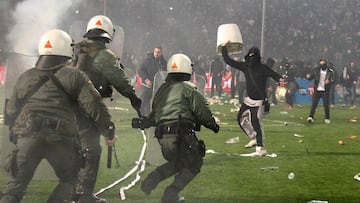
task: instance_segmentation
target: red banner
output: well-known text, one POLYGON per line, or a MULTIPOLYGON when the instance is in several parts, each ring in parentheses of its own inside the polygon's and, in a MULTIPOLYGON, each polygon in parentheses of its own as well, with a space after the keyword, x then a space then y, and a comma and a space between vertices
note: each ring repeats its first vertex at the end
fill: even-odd
POLYGON ((5 84, 6 75, 5 77, 6 74, 6 67, 4 66, 0 66, 0 82, 3 87, 5 84))
MULTIPOLYGON (((231 81, 232 77, 230 72, 226 73, 225 73, 222 78, 222 87, 224 92, 230 92, 231 90, 231 81)), ((207 82, 205 88, 206 91, 211 91, 212 78, 212 74, 210 73, 206 73, 207 82)))

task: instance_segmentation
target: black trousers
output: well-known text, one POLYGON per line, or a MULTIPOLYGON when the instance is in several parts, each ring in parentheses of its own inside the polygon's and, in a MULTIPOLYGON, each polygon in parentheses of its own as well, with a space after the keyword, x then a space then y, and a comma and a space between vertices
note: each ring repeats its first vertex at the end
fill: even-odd
POLYGON ((319 91, 315 90, 314 93, 312 101, 312 104, 309 117, 315 118, 314 117, 314 115, 320 99, 322 98, 323 102, 323 104, 325 115, 325 119, 330 119, 330 111, 329 107, 330 103, 330 91, 319 91))

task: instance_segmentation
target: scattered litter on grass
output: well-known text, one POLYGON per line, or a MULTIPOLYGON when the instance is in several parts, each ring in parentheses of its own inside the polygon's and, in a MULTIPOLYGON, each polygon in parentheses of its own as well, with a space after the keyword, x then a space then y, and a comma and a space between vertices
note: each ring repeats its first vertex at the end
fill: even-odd
POLYGON ((233 137, 235 138, 231 138, 224 143, 228 144, 233 144, 241 142, 240 141, 239 137, 233 137))
POLYGON ((360 173, 359 173, 355 175, 354 178, 355 180, 360 181, 360 173))
POLYGON ((211 154, 215 154, 217 152, 213 151, 215 150, 210 149, 206 150, 206 153, 211 154))
POLYGON ((239 105, 239 100, 237 99, 232 99, 228 102, 231 104, 235 104, 233 105, 237 106, 239 105))
MULTIPOLYGON (((234 156, 251 157, 255 157, 259 155, 255 152, 246 154, 230 153, 224 153, 216 152, 216 151, 212 149, 207 149, 205 153, 208 154, 217 154, 229 156, 234 156)), ((277 154, 273 153, 271 154, 267 154, 266 157, 276 158, 277 156, 277 154)))
POLYGON ((298 140, 298 143, 303 143, 303 142, 302 138, 301 140, 298 140))
POLYGON ((296 133, 295 132, 294 137, 304 138, 304 136, 296 133))
POLYGON ((265 119, 265 118, 262 120, 267 122, 274 123, 279 123, 278 125, 268 124, 266 125, 269 126, 305 126, 305 124, 301 123, 289 122, 281 120, 265 119))
POLYGON ((288 179, 290 179, 291 180, 295 178, 295 174, 292 172, 291 171, 288 175, 288 179))
POLYGON ((358 137, 356 135, 352 135, 350 136, 346 136, 346 139, 356 139, 358 137))
POLYGON ((324 200, 311 200, 306 203, 328 203, 328 201, 324 200))
POLYGON ((280 114, 285 115, 289 114, 288 113, 287 111, 280 111, 280 114))
POLYGON ((211 105, 216 104, 216 103, 220 104, 221 103, 221 99, 219 97, 215 96, 211 98, 210 98, 207 100, 210 106, 211 105))
POLYGON ((276 158, 277 156, 277 154, 273 153, 272 154, 268 154, 266 155, 267 157, 276 158))
MULTIPOLYGON (((252 152, 254 153, 239 154, 238 153, 239 156, 248 157, 258 157, 259 156, 257 152, 252 152)), ((271 154, 267 154, 266 157, 276 158, 277 156, 277 154, 273 153, 271 154)))
POLYGON ((346 143, 342 140, 339 140, 338 143, 340 145, 344 145, 346 143))
POLYGON ((272 167, 267 167, 259 168, 263 171, 270 172, 278 172, 278 167, 270 166, 272 167))

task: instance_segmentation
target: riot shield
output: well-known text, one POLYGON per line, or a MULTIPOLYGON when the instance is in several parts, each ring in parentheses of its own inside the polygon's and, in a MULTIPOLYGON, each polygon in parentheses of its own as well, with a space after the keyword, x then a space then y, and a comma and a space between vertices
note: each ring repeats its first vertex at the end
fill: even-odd
MULTIPOLYGON (((115 32, 114 35, 112 42, 109 43, 108 48, 114 52, 117 56, 121 58, 123 53, 124 37, 124 31, 122 27, 117 25, 114 25, 115 32)), ((84 39, 83 37, 86 32, 87 22, 85 21, 75 21, 71 24, 70 28, 69 33, 76 44, 84 39)))
MULTIPOLYGON (((13 52, 8 54, 6 66, 6 79, 4 91, 5 97, 4 95, 5 100, 10 98, 14 87, 17 80, 20 74, 21 74, 28 69, 34 67, 37 59, 37 57, 25 55, 13 52)), ((38 167, 34 175, 34 179, 57 179, 55 174, 53 170, 46 160, 43 160, 38 167)), ((3 148, 1 151, 1 158, 2 160, 16 147, 9 140, 9 131, 7 126, 3 126, 3 140, 2 144, 3 148)))
POLYGON ((112 41, 109 45, 108 48, 111 50, 121 59, 123 55, 124 37, 124 31, 122 27, 117 25, 114 25, 115 33, 114 32, 114 37, 112 41))
POLYGON ((158 71, 154 77, 153 84, 153 95, 155 95, 155 94, 161 85, 164 83, 167 76, 167 72, 165 71, 159 71, 159 73, 158 71))
MULTIPOLYGON (((160 146, 157 140, 154 135, 155 135, 155 128, 151 127, 148 132, 149 132, 148 137, 148 145, 145 157, 145 159, 149 164, 157 166, 161 165, 166 162, 162 155, 160 146)), ((156 92, 163 83, 164 83, 167 76, 167 72, 165 71, 159 71, 155 76, 153 82, 153 94, 154 96, 156 92)))

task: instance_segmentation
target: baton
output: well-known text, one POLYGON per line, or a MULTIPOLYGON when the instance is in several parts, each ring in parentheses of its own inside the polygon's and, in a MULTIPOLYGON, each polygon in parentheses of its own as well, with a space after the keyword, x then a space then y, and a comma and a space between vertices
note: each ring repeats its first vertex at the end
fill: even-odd
POLYGON ((112 146, 108 146, 107 159, 107 168, 111 168, 112 164, 112 153, 113 147, 112 146))
POLYGON ((117 155, 116 151, 115 144, 113 146, 114 156, 116 163, 116 168, 119 168, 120 166, 117 155))
MULTIPOLYGON (((108 146, 107 159, 107 168, 111 168, 112 162, 112 156, 113 146, 108 146)), ((108 139, 112 139, 115 137, 113 136, 110 138, 108 139)))

